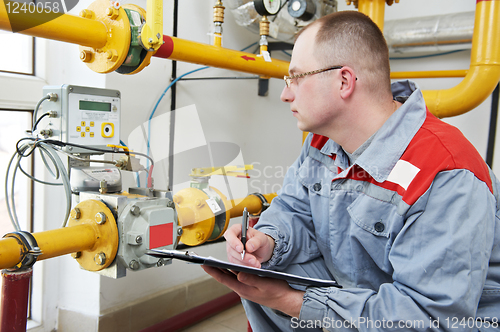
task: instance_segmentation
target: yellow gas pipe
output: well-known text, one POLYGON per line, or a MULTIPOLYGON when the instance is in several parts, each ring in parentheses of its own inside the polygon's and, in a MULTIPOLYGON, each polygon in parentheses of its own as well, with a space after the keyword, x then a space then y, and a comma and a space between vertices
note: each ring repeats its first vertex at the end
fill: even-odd
POLYGON ((358 11, 368 16, 376 23, 379 28, 383 31, 384 26, 384 22, 385 10, 386 0, 358 0, 358 11))
MULTIPOLYGON (((11 20, 15 21, 15 26, 19 33, 33 36, 96 48, 101 48, 107 43, 107 30, 106 26, 103 22, 67 14, 61 15, 51 20, 49 15, 55 16, 52 14, 40 14, 36 12, 32 13, 28 11, 21 11, 12 16, 11 20), (23 29, 23 27, 28 27, 28 29, 23 29)), ((0 2, 0 30, 12 31, 11 25, 5 5, 6 1, 0 2)))
POLYGON ((452 88, 444 90, 431 90, 423 91, 424 98, 428 106, 432 113, 439 117, 448 117, 462 114, 480 105, 494 90, 500 79, 500 0, 493 0, 489 1, 477 0, 475 16, 475 22, 472 43, 470 68, 465 77, 458 85, 452 88))
MULTIPOLYGON (((76 252, 81 253, 76 259, 86 270, 97 271, 109 266, 115 257, 118 245, 118 233, 116 223, 110 210, 101 202, 93 200, 88 200, 78 204, 72 212, 68 227, 35 233, 32 234, 36 241, 42 253, 36 260, 42 260, 76 252)), ((16 238, 8 237, 0 239, 0 269, 11 268, 19 264, 23 258, 27 254, 26 249, 16 238)))
MULTIPOLYGON (((87 250, 93 248, 97 239, 96 233, 93 227, 88 224, 81 225, 40 232, 32 234, 35 238, 42 253, 37 260, 42 260, 80 251, 87 250)), ((17 265, 21 261, 24 256, 22 245, 14 238, 4 238, 0 240, 0 269, 10 268, 17 265)))
MULTIPOLYGON (((96 242, 95 233, 91 225, 85 224, 79 226, 56 229, 32 234, 35 238, 39 247, 42 251, 42 255, 38 256, 38 261, 92 248, 96 242)), ((15 238, 8 237, 0 240, 0 269, 9 268, 15 266, 24 258, 23 247, 15 238)))
MULTIPOLYGON (((471 55, 471 66, 462 82, 455 87, 447 90, 439 90, 423 91, 426 102, 430 111, 440 117, 445 117, 461 114, 476 107, 490 95, 500 78, 499 60, 500 54, 500 15, 499 0, 477 0, 474 34, 471 55)), ((228 69, 281 79, 288 71, 288 62, 273 59, 272 62, 267 62, 262 58, 249 53, 241 52, 189 41, 171 37, 166 37, 166 42, 157 52, 154 56, 228 69)), ((104 22, 92 19, 81 18, 66 14, 51 21, 20 32, 25 34, 88 46, 98 49, 109 43, 104 22)), ((361 10, 374 19, 379 26, 383 26, 383 22, 380 18, 384 11, 385 2, 381 0, 360 0, 356 2, 361 10)), ((415 77, 459 77, 463 75, 463 71, 437 71, 420 73, 414 72, 393 74, 392 78, 415 77)), ((11 30, 4 2, 0 6, 0 29, 11 30)), ((37 15, 28 14, 13 17, 13 19, 30 21, 37 19, 37 15)), ((120 64, 120 60, 115 63, 106 65, 105 71, 111 70, 120 64)), ((129 27, 122 27, 129 32, 129 27)), ((385 0, 389 4, 394 2, 385 0)), ((124 52, 118 52, 119 56, 124 52)))
MULTIPOLYGON (((230 209, 231 218, 241 216, 245 207, 246 207, 249 213, 254 214, 259 214, 263 208, 261 199, 254 195, 250 195, 244 198, 236 199, 230 201, 230 205, 235 207, 230 209)), ((278 195, 276 193, 272 193, 268 194, 262 194, 269 203, 278 195)))
POLYGON ((288 72, 289 62, 274 59, 270 62, 266 61, 263 57, 253 54, 195 42, 173 37, 164 36, 165 44, 153 55, 157 57, 215 67, 255 74, 282 79, 288 72))
POLYGON ((468 71, 468 70, 440 70, 436 71, 420 71, 398 72, 391 72, 390 75, 391 79, 417 78, 433 78, 456 77, 465 77, 468 71))

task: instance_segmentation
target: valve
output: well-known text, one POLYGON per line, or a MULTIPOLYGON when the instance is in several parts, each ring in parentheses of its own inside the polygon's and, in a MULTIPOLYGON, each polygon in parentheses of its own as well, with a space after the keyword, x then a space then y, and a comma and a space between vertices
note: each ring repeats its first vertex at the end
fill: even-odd
POLYGON ((213 8, 214 12, 213 13, 213 21, 215 26, 214 33, 214 46, 221 46, 222 44, 222 25, 224 21, 224 11, 225 7, 223 5, 221 0, 217 0, 217 1, 213 8))

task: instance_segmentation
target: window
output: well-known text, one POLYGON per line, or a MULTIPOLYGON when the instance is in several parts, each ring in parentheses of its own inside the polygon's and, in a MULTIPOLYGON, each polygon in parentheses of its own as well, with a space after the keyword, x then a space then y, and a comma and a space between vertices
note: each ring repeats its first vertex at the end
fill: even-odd
POLYGON ((5 72, 16 73, 30 75, 34 75, 35 70, 34 59, 34 37, 0 30, 0 49, 0 71, 5 72))
MULTIPOLYGON (((6 171, 10 160, 16 149, 16 142, 21 138, 26 137, 25 130, 31 127, 32 119, 32 111, 24 111, 0 110, 0 147, 0 177, 1 181, 0 200, 0 237, 15 230, 10 220, 6 206, 5 187, 5 181, 6 171)), ((31 182, 25 175, 18 171, 15 178, 14 197, 17 215, 21 229, 27 231, 32 231, 32 186, 31 182)), ((24 158, 20 165, 28 174, 32 173, 32 163, 31 158, 24 158)), ((12 172, 8 177, 12 180, 12 172)), ((9 188, 11 184, 9 179, 9 188)), ((11 193, 9 189, 9 197, 11 193)))

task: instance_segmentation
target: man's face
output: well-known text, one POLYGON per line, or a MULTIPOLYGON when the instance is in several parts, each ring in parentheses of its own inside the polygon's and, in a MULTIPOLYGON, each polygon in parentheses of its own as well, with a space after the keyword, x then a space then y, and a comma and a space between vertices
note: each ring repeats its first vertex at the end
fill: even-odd
MULTIPOLYGON (((335 101, 338 97, 334 95, 332 84, 336 84, 335 79, 339 74, 338 69, 326 72, 293 79, 289 87, 285 87, 281 95, 281 100, 290 103, 290 107, 294 117, 298 120, 297 125, 300 130, 326 135, 326 131, 335 118, 335 101)), ((297 40, 294 46, 292 57, 289 68, 290 75, 295 75, 304 73, 315 70, 321 69, 325 66, 320 64, 314 55, 315 45, 315 37, 318 29, 317 25, 309 28, 302 33, 297 40)))

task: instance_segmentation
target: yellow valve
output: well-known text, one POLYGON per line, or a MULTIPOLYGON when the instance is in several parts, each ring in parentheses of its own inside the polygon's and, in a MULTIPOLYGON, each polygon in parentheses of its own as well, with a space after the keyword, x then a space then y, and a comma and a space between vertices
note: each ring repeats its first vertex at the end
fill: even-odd
POLYGON ((125 151, 130 151, 128 147, 120 145, 107 144, 107 147, 115 148, 119 149, 123 149, 125 151))
POLYGON ((140 41, 145 50, 151 51, 155 51, 159 49, 163 44, 163 0, 148 0, 147 2, 146 21, 140 32, 140 41))
POLYGON ((231 210, 234 206, 220 191, 208 185, 209 178, 213 175, 223 175, 237 177, 249 178, 247 171, 253 169, 253 165, 245 165, 241 166, 231 166, 199 168, 193 168, 190 175, 193 179, 191 182, 191 187, 181 190, 172 197, 175 204, 178 217, 178 223, 182 228, 183 232, 180 241, 186 245, 195 246, 208 241, 215 241, 223 235, 228 226, 231 216, 231 210))
POLYGON ((209 198, 208 195, 201 190, 194 188, 185 188, 172 197, 176 206, 176 210, 178 215, 178 222, 183 231, 180 240, 183 243, 187 245, 193 246, 201 244, 205 242, 211 237, 215 224, 215 216, 207 202, 209 198))
POLYGON ((277 194, 275 193, 258 195, 254 193, 243 198, 228 201, 226 197, 217 189, 210 187, 210 191, 213 191, 222 203, 220 211, 214 212, 212 204, 214 199, 209 197, 205 191, 195 188, 190 187, 181 190, 172 197, 175 204, 178 217, 178 223, 182 228, 183 232, 179 240, 183 243, 190 246, 196 246, 208 241, 215 241, 223 235, 229 224, 230 219, 241 216, 245 207, 252 214, 258 215, 263 211, 265 202, 270 203, 277 194))
POLYGON ((248 178, 250 177, 246 171, 253 169, 253 165, 244 165, 242 166, 229 166, 219 167, 197 168, 193 168, 190 175, 192 177, 209 177, 215 175, 221 175, 237 177, 241 177, 248 178), (238 172, 243 171, 245 172, 238 172))

